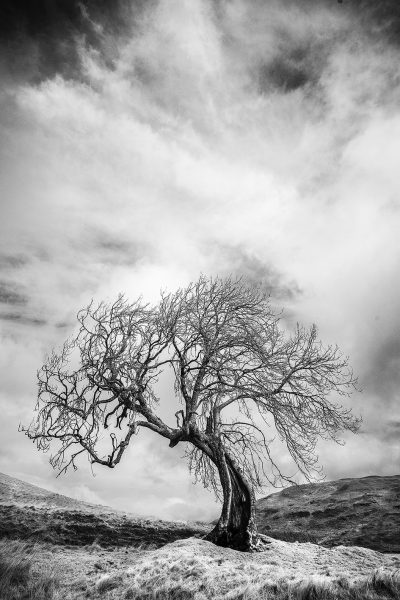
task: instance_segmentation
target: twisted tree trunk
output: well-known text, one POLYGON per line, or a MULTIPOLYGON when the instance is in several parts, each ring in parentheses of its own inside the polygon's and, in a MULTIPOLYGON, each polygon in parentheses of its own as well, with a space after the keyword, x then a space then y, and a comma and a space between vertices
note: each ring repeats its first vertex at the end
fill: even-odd
POLYGON ((213 458, 219 472, 223 496, 223 505, 221 515, 214 529, 204 538, 218 545, 244 551, 251 551, 256 549, 259 543, 255 518, 255 499, 253 489, 234 460, 223 449, 213 458))

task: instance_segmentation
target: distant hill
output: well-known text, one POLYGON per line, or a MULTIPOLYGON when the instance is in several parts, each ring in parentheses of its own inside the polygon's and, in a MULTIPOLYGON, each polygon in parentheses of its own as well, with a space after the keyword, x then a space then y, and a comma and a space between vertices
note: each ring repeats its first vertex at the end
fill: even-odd
POLYGON ((341 545, 361 546, 383 552, 400 553, 400 475, 392 476, 376 476, 342 479, 335 481, 289 487, 257 501, 257 521, 260 532, 274 538, 289 541, 308 541, 330 547, 341 545))
POLYGON ((159 547, 165 544, 179 539, 204 535, 209 530, 209 526, 180 522, 171 522, 154 519, 139 518, 122 511, 73 499, 63 495, 57 494, 0 473, 0 537, 19 539, 27 538, 61 544, 80 546, 91 544, 95 542, 102 546, 117 546, 142 545, 146 547, 159 547))
MULTIPOLYGON (((286 541, 312 542, 325 546, 361 546, 382 552, 400 553, 400 475, 396 476, 353 478, 290 487, 257 501, 257 521, 260 532, 270 537, 286 541)), ((57 494, 0 473, 0 537, 41 540, 66 545, 83 546, 96 542, 104 547, 138 545, 146 547, 158 547, 182 538, 201 537, 207 533, 211 526, 194 523, 171 522, 148 518, 139 518, 131 514, 108 507, 88 503, 57 494)))
POLYGON ((56 493, 50 491, 2 473, 0 473, 0 504, 16 504, 22 506, 34 505, 35 507, 64 508, 82 510, 91 510, 99 506, 78 500, 56 493))

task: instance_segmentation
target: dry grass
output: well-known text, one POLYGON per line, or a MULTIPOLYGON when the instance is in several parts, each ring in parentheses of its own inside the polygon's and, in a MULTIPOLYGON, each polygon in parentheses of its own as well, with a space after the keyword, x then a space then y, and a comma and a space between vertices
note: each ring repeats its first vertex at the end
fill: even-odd
POLYGON ((193 574, 189 575, 187 580, 163 582, 159 582, 156 576, 152 581, 150 586, 131 586, 126 582, 116 589, 114 594, 106 596, 110 600, 128 599, 133 600, 278 600, 391 600, 400 598, 400 575, 393 573, 382 573, 378 570, 369 577, 352 582, 345 578, 337 580, 330 580, 322 578, 313 578, 291 583, 283 579, 275 583, 259 581, 254 581, 250 584, 238 587, 235 581, 229 580, 225 582, 225 591, 219 594, 213 585, 208 585, 201 582, 190 581, 193 574))
POLYGON ((174 543, 144 556, 126 574, 118 594, 108 596, 114 600, 121 597, 133 600, 159 600, 163 599, 180 600, 286 600, 377 600, 400 598, 400 571, 396 568, 400 563, 396 558, 388 559, 378 553, 357 548, 331 550, 317 547, 311 544, 290 544, 283 542, 271 543, 271 550, 255 555, 246 555, 230 550, 218 548, 207 542, 192 539, 174 543), (372 564, 378 565, 381 559, 387 565, 382 568, 371 568, 372 564))
POLYGON ((0 549, 0 600, 52 600, 57 586, 57 581, 51 570, 40 573, 32 574, 32 568, 33 564, 37 563, 38 555, 40 551, 37 547, 18 541, 13 541, 6 544, 2 542, 0 549))
POLYGON ((106 550, 94 544, 83 549, 5 541, 0 542, 0 600, 264 600, 384 600, 400 598, 400 558, 385 556, 373 551, 357 548, 325 549, 309 544, 293 544, 272 540, 269 550, 254 556, 216 547, 207 542, 193 538, 169 544, 162 548, 152 550, 137 548, 106 550))

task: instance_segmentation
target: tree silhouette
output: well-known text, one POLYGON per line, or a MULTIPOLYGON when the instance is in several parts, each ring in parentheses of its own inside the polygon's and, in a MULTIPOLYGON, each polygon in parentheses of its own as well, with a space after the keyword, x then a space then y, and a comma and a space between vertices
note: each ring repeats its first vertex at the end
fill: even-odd
POLYGON ((196 479, 215 491, 222 501, 221 517, 207 538, 217 544, 243 550, 255 550, 260 544, 255 521, 255 491, 268 481, 274 484, 292 480, 280 470, 265 433, 266 425, 273 425, 280 439, 284 441, 298 470, 309 479, 318 471, 315 449, 318 437, 336 439, 340 430, 356 431, 360 422, 347 410, 327 399, 329 393, 348 395, 356 383, 351 370, 337 347, 323 346, 317 339, 316 327, 304 328, 298 325, 290 335, 279 326, 280 316, 271 306, 267 294, 261 286, 248 285, 241 279, 201 278, 172 294, 162 293, 159 304, 151 306, 139 299, 131 304, 122 295, 112 304, 91 305, 78 313, 79 329, 77 335, 65 343, 60 353, 53 352, 38 374, 39 388, 35 417, 29 428, 21 428, 45 452, 55 439, 59 446, 49 461, 60 473, 76 465, 77 456, 85 453, 91 462, 113 468, 118 464, 133 436, 145 427, 169 440, 170 448, 185 441, 189 467, 196 479), (154 390, 158 375, 167 368, 173 369, 176 395, 183 407, 175 413, 172 426, 158 416, 159 399, 154 390))

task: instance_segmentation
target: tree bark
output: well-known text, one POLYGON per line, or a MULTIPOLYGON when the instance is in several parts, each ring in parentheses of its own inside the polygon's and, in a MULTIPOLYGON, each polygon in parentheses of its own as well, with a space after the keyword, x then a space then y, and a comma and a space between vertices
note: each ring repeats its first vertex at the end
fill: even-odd
POLYGON ((255 496, 251 485, 247 480, 236 463, 223 449, 214 459, 219 472, 223 496, 223 505, 221 515, 214 529, 204 538, 218 545, 244 551, 252 551, 257 549, 259 543, 255 518, 255 496))

